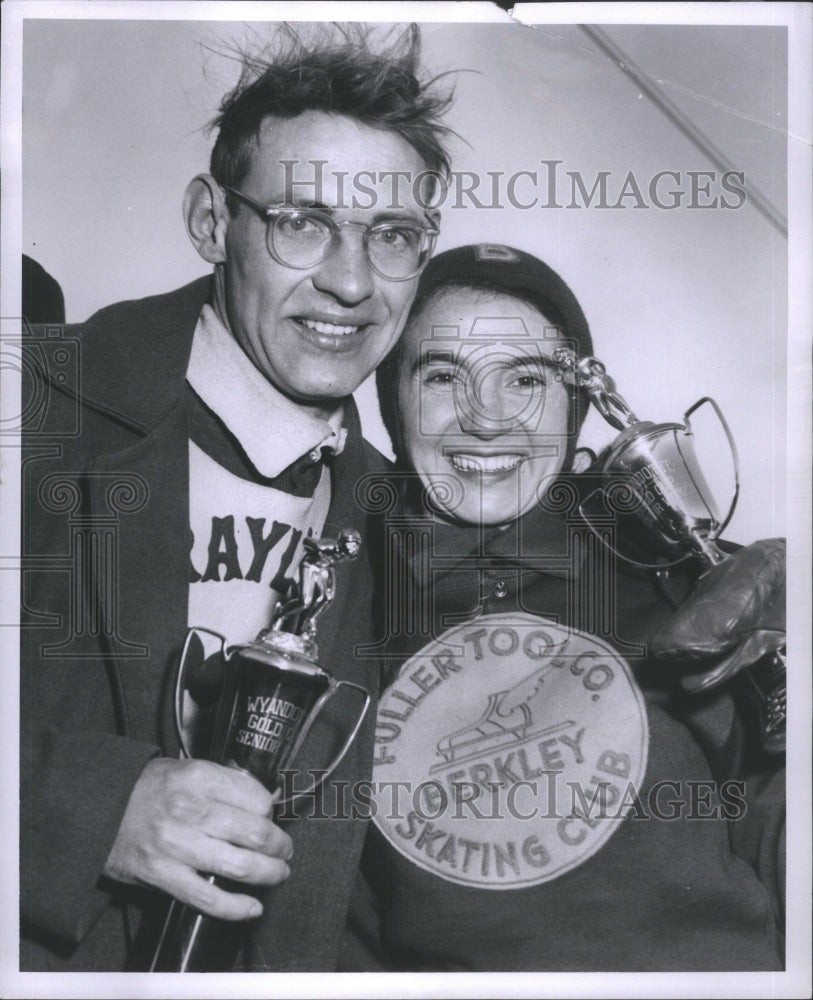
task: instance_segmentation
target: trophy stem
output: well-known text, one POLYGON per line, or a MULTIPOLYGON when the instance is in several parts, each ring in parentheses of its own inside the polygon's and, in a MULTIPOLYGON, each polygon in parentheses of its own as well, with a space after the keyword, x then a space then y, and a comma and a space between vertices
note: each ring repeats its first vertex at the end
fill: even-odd
POLYGON ((718 547, 715 541, 710 538, 706 535, 692 532, 692 541, 696 557, 704 564, 704 572, 721 563, 727 560, 730 557, 718 547))
MULTIPOLYGON (((152 961, 149 972, 232 972, 237 961, 247 932, 246 921, 225 921, 207 916, 174 900, 169 908, 159 944, 152 961)), ((222 887, 228 887, 226 881, 209 876, 208 880, 222 887)))

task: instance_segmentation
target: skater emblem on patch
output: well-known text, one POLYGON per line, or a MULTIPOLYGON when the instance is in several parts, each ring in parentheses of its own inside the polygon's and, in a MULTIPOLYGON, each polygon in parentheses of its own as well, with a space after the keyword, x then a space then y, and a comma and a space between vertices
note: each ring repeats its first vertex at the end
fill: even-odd
POLYGON ((490 889, 514 889, 549 881, 582 864, 605 844, 629 812, 643 780, 647 762, 648 728, 644 700, 626 662, 607 642, 536 616, 518 613, 486 616, 452 628, 411 657, 381 699, 376 724, 373 793, 374 821, 391 845, 416 865, 448 881, 490 889))

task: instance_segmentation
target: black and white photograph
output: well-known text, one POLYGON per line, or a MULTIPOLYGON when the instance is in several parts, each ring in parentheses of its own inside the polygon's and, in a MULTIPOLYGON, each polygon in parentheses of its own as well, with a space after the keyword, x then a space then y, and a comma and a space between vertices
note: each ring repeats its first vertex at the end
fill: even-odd
POLYGON ((813 23, 809 4, 179 3, 12 0, 3 5, 0 449, 4 853, 0 992, 7 997, 707 997, 807 997, 811 989, 811 347, 813 23))

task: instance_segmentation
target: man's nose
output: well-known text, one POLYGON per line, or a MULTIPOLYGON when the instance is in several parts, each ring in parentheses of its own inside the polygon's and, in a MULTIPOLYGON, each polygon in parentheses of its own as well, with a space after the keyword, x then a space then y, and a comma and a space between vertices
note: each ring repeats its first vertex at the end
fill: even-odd
POLYGON ((362 302, 371 297, 375 290, 375 277, 368 258, 363 232, 347 227, 340 231, 338 243, 327 256, 314 270, 312 280, 315 287, 320 291, 330 294, 344 305, 354 305, 362 302))

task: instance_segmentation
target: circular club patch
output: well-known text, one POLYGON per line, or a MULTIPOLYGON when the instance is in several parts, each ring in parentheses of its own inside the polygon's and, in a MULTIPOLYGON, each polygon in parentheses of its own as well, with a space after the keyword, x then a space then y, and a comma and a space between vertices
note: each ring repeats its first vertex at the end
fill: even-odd
POLYGON ((606 642, 538 617, 520 613, 486 616, 447 631, 407 661, 381 700, 377 719, 373 798, 375 823, 392 846, 416 865, 448 881, 489 889, 514 889, 549 881, 580 865, 602 847, 629 811, 643 779, 647 761, 648 729, 644 701, 626 662, 606 642))

